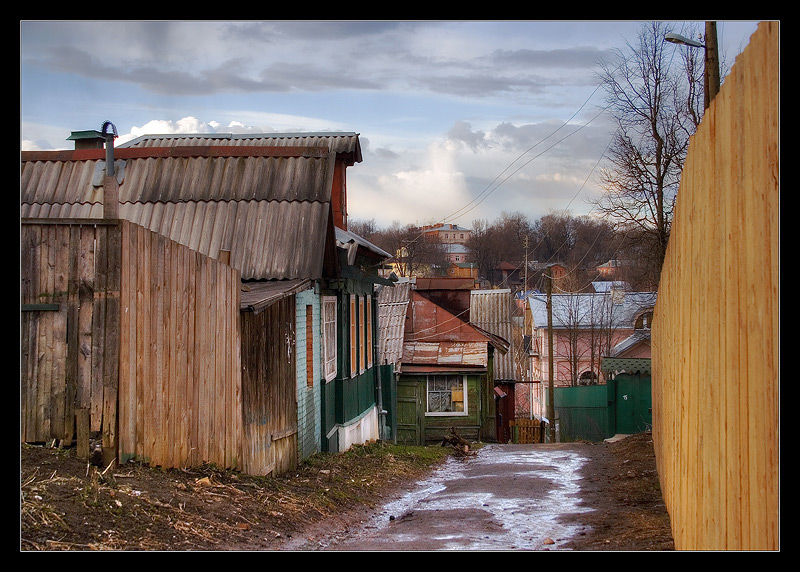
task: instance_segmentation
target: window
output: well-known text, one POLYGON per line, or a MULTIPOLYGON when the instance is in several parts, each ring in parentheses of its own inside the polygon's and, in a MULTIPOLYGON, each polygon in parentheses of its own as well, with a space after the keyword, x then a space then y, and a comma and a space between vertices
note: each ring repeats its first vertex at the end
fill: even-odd
POLYGON ((337 300, 335 296, 327 296, 323 298, 323 332, 324 370, 326 382, 335 378, 337 373, 337 318, 336 314, 337 306, 337 300))
POLYGON ((313 307, 310 305, 306 305, 306 327, 305 325, 306 347, 305 355, 306 363, 306 377, 307 387, 311 388, 314 384, 314 372, 313 339, 314 335, 313 324, 313 307))
POLYGON ((367 346, 366 350, 367 354, 367 367, 373 367, 373 347, 374 343, 373 336, 373 324, 372 319, 373 315, 372 296, 366 296, 366 334, 367 346))
POLYGON ((427 379, 427 415, 467 415, 467 401, 465 376, 457 375, 430 375, 427 379))
POLYGON ((650 329, 653 317, 653 311, 648 311, 638 317, 635 322, 635 329, 650 329))
POLYGON ((350 295, 349 329, 350 333, 349 347, 350 349, 350 376, 353 377, 357 374, 356 368, 357 364, 357 345, 358 341, 357 336, 357 297, 354 295, 350 295))
POLYGON ((359 349, 359 372, 362 373, 366 370, 366 348, 367 344, 366 333, 365 306, 365 301, 364 297, 358 297, 358 313, 359 349))

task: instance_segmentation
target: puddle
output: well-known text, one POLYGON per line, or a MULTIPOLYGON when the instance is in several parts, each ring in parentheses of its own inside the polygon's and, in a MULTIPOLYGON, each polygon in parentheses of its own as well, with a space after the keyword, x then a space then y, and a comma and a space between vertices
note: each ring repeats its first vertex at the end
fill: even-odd
POLYGON ((549 549, 554 550, 577 533, 579 527, 561 524, 561 516, 590 511, 580 505, 580 470, 587 459, 575 452, 523 446, 487 445, 478 451, 477 455, 466 460, 452 459, 428 478, 417 483, 417 487, 397 500, 382 506, 379 515, 368 524, 368 538, 385 542, 401 542, 411 547, 416 539, 429 545, 434 542, 437 550, 530 550, 549 549), (556 545, 545 544, 546 539, 555 539, 556 545), (418 522, 419 530, 414 529, 418 522))

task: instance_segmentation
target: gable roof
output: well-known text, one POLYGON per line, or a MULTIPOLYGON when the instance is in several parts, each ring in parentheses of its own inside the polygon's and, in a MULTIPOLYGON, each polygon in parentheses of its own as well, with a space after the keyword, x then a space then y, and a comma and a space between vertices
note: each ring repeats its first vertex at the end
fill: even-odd
MULTIPOLYGON (((569 293, 552 295, 552 319, 554 329, 573 328, 585 328, 610 324, 613 328, 633 328, 635 319, 642 313, 655 307, 657 296, 656 292, 620 292, 616 294, 608 293, 569 293)), ((547 299, 545 295, 535 294, 528 298, 535 329, 547 327, 547 299)))
POLYGON ((456 316, 413 290, 410 293, 410 302, 408 306, 403 348, 403 371, 416 373, 450 371, 487 371, 489 344, 503 341, 456 316))
MULTIPOLYGON (((230 264, 239 269, 244 280, 320 278, 327 260, 335 259, 331 197, 336 160, 349 164, 362 160, 357 133, 333 134, 268 134, 246 136, 194 135, 143 137, 114 149, 115 176, 119 184, 119 217, 136 223, 215 259, 224 251, 230 252, 230 264)), ((26 218, 103 218, 103 178, 105 167, 105 150, 93 150, 22 153, 21 184, 21 217, 26 218)))

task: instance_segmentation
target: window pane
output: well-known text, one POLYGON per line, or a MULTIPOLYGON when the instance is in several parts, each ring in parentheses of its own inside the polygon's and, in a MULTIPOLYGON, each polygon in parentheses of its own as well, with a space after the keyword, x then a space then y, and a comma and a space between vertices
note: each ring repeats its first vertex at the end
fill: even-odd
POLYGON ((464 381, 462 376, 431 376, 428 380, 428 412, 433 413, 462 413, 466 411, 465 406, 465 402, 464 381))

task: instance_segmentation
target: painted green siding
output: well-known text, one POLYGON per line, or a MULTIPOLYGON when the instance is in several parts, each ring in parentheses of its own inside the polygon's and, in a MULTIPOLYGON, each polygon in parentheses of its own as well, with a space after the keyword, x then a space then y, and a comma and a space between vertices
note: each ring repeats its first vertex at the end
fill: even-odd
POLYGON ((421 375, 401 375, 397 385, 398 399, 398 430, 397 441, 401 443, 421 445, 439 443, 453 428, 464 439, 475 442, 486 440, 489 432, 487 425, 486 389, 487 378, 485 374, 467 374, 466 378, 467 396, 465 414, 449 415, 433 415, 428 412, 427 376, 421 375))

